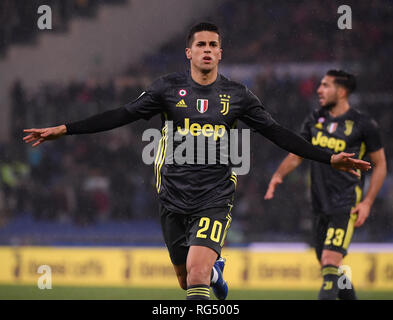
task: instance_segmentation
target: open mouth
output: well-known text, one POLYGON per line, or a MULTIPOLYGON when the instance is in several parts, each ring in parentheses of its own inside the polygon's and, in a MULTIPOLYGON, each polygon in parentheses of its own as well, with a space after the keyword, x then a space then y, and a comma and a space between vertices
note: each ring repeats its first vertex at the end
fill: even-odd
POLYGON ((208 62, 209 62, 213 59, 209 56, 205 56, 204 58, 203 56, 203 61, 208 62))

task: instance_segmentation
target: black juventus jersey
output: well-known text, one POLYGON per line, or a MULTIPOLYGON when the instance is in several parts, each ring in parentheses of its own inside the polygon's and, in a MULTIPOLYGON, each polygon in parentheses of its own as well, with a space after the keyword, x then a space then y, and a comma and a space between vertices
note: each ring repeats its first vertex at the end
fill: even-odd
MULTIPOLYGON (((322 108, 311 113, 304 121, 302 127, 300 134, 315 146, 321 149, 330 150, 336 153, 342 152, 355 153, 354 158, 362 159, 368 153, 379 150, 382 146, 379 130, 377 123, 364 114, 352 108, 344 114, 338 117, 331 117, 328 111, 322 108)), ((336 170, 329 166, 325 166, 313 161, 311 164, 311 192, 313 209, 315 213, 319 213, 328 214, 334 212, 336 208, 352 207, 361 201, 364 182, 364 175, 359 178, 349 173, 336 170)))
POLYGON ((180 213, 186 213, 211 207, 226 206, 231 203, 237 182, 236 174, 232 172, 230 164, 220 163, 218 158, 220 153, 216 152, 216 164, 210 164, 206 161, 199 165, 196 158, 194 164, 187 163, 181 164, 176 163, 176 159, 169 165, 167 160, 172 156, 174 151, 184 140, 187 135, 196 137, 204 136, 217 144, 213 147, 218 151, 219 147, 218 142, 225 132, 229 134, 231 128, 236 127, 236 120, 239 119, 256 129, 262 131, 269 127, 275 122, 264 108, 258 98, 244 86, 238 83, 231 81, 220 75, 214 83, 204 86, 195 83, 189 74, 189 72, 171 74, 160 78, 151 85, 137 100, 125 106, 131 114, 135 113, 147 120, 156 114, 161 114, 163 126, 162 131, 162 138, 159 145, 154 167, 156 178, 156 187, 160 201, 167 209, 180 213), (170 122, 174 132, 178 132, 183 139, 176 141, 169 135, 166 121, 170 122))
MULTIPOLYGON (((147 120, 160 113, 162 121, 161 137, 155 157, 154 168, 156 179, 155 184, 161 204, 170 211, 186 214, 209 208, 228 206, 232 201, 238 178, 232 171, 230 162, 221 161, 221 147, 219 143, 226 137, 230 140, 229 130, 236 127, 236 121, 240 120, 282 148, 303 157, 330 165, 331 153, 315 148, 300 136, 279 125, 265 109, 258 98, 245 86, 219 75, 214 83, 204 86, 200 85, 193 80, 189 72, 175 73, 161 77, 136 99, 123 107, 105 112, 80 121, 66 124, 68 134, 85 134, 109 130, 142 119, 147 120), (210 163, 208 152, 191 158, 198 161, 179 163, 176 156, 177 148, 190 136, 192 140, 205 139, 204 144, 213 142, 212 148, 216 150, 216 158, 214 163, 210 163), (198 162, 202 157, 203 163, 198 162), (176 135, 181 138, 176 140, 176 135)), ((200 150, 197 140, 195 150, 200 150)))

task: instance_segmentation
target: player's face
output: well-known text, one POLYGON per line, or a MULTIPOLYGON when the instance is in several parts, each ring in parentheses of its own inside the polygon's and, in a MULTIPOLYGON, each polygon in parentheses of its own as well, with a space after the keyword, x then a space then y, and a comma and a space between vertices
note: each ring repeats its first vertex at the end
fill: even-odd
POLYGON ((338 100, 338 89, 335 83, 334 82, 334 77, 328 76, 324 76, 321 81, 320 85, 317 90, 317 93, 319 98, 319 102, 322 107, 332 107, 336 105, 338 100))
POLYGON ((196 68, 203 72, 209 72, 216 68, 222 56, 222 50, 220 46, 219 37, 218 33, 207 31, 195 32, 191 48, 186 48, 186 57, 190 60, 192 68, 196 68))

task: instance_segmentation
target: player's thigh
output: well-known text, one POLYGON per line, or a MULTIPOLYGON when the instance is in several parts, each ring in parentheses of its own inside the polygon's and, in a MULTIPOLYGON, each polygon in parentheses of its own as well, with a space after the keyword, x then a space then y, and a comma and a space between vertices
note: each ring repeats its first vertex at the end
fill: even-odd
POLYGON ((323 249, 337 252, 342 254, 343 257, 345 257, 354 232, 354 224, 356 220, 356 215, 350 215, 351 207, 339 209, 329 215, 329 221, 328 226, 325 237, 323 249))
POLYGON ((186 221, 188 216, 184 215, 175 213, 168 210, 160 204, 160 218, 163 235, 165 243, 169 252, 170 258, 173 265, 178 267, 179 271, 175 268, 176 273, 180 273, 183 267, 186 263, 188 251, 187 236, 187 231, 188 227, 186 221))
POLYGON ((203 210, 190 216, 189 222, 188 241, 189 246, 200 246, 209 248, 213 250, 220 256, 222 247, 223 247, 232 220, 231 213, 231 207, 222 207, 218 208, 214 208, 203 210))

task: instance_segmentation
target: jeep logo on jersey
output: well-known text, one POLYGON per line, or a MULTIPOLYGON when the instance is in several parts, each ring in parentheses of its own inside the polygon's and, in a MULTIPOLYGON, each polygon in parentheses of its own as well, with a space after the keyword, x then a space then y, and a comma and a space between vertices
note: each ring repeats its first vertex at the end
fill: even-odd
POLYGON ((177 128, 177 132, 178 132, 182 135, 186 135, 189 133, 193 136, 198 136, 201 134, 206 137, 210 137, 212 136, 215 141, 219 138, 223 137, 226 131, 226 130, 224 125, 219 125, 205 124, 202 126, 198 123, 192 123, 190 126, 190 119, 185 117, 184 122, 184 129, 179 126, 177 128))
POLYGON ((206 99, 197 99, 197 110, 201 113, 205 113, 207 111, 208 107, 208 100, 206 99))
POLYGON ((312 144, 316 146, 320 146, 324 148, 326 147, 333 150, 337 153, 338 152, 344 151, 346 147, 346 143, 344 140, 331 137, 324 136, 322 132, 320 131, 319 130, 316 137, 312 137, 312 144))

